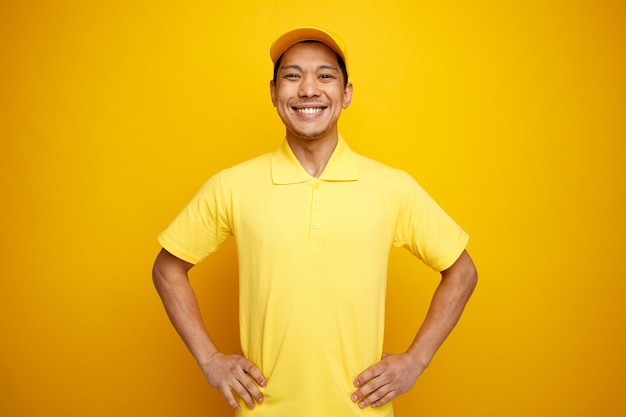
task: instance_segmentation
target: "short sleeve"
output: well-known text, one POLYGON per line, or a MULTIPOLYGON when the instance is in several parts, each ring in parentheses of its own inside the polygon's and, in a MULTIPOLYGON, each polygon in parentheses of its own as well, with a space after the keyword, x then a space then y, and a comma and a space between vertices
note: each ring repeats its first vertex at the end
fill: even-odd
POLYGON ((404 247, 430 267, 437 271, 442 271, 448 268, 458 259, 468 242, 469 236, 426 192, 412 177, 406 174, 406 183, 401 195, 393 244, 399 247, 404 247))
POLYGON ((195 264, 199 262, 218 249, 225 240, 232 234, 230 205, 226 203, 221 173, 218 173, 207 181, 187 205, 158 237, 159 243, 169 252, 183 260, 195 264))

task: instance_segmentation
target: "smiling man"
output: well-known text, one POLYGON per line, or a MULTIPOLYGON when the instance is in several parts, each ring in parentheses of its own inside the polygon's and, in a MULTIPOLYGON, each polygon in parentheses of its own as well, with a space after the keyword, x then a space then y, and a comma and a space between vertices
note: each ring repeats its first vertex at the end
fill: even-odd
POLYGON ((276 71, 276 76, 270 86, 272 101, 286 127, 288 142, 297 159, 308 173, 314 177, 319 177, 338 142, 338 132, 337 123, 342 110, 350 105, 352 94, 352 85, 347 83, 339 64, 340 57, 326 44, 319 42, 300 42, 291 46, 279 57, 280 61, 276 71))
POLYGON ((222 171, 210 178, 189 204, 158 237, 162 248, 153 267, 153 279, 170 319, 198 363, 210 384, 220 391, 239 416, 280 417, 308 417, 393 416, 391 400, 410 390, 460 317, 477 281, 476 269, 465 249, 469 236, 405 173, 354 153, 338 132, 337 123, 342 111, 351 104, 353 86, 348 80, 346 49, 340 38, 328 31, 313 27, 299 27, 280 36, 269 51, 276 68, 270 86, 271 99, 286 128, 286 138, 277 150, 222 171), (382 353, 388 255, 391 245, 405 247, 421 261, 441 273, 441 282, 434 294, 427 317, 418 329, 415 339, 405 352, 392 354, 382 353), (233 354, 218 351, 202 321, 196 298, 187 278, 189 269, 212 253, 231 235, 236 239, 239 262, 240 335, 242 352, 233 354))

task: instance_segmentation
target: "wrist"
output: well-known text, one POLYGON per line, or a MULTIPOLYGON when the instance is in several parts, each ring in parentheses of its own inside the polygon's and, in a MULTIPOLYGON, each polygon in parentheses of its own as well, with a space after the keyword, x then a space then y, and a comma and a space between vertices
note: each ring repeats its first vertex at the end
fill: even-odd
POLYGON ((432 355, 423 354, 425 353, 419 349, 410 349, 405 352, 410 358, 413 367, 421 371, 425 370, 429 365, 432 359, 432 355))
POLYGON ((219 354, 219 351, 215 350, 213 350, 202 354, 202 356, 197 358, 196 360, 199 366, 203 369, 215 358, 215 356, 219 354))

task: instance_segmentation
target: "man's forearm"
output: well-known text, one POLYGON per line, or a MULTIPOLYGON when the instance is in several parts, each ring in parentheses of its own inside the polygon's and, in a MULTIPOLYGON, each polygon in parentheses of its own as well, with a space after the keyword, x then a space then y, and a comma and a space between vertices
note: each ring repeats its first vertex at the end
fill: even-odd
POLYGON ((378 407, 383 405, 411 389, 419 377, 429 364, 438 349, 455 326, 477 282, 477 274, 474 266, 468 254, 464 251, 454 265, 442 273, 442 280, 434 295, 426 318, 409 349, 403 354, 383 355, 381 361, 369 367, 355 379, 354 384, 357 389, 351 396, 351 400, 361 408, 369 406, 378 407))
POLYGON ((175 258, 169 253, 162 251, 157 258, 153 271, 153 282, 160 296, 166 311, 170 320, 180 336, 198 363, 202 366, 217 350, 206 329, 202 319, 196 296, 189 282, 187 273, 191 265, 175 258))
POLYGON ((211 385, 220 391, 228 403, 233 409, 237 410, 241 407, 234 393, 235 391, 251 410, 256 404, 263 402, 263 396, 258 387, 266 384, 265 378, 259 368, 240 354, 234 354, 226 355, 218 351, 210 337, 203 322, 197 300, 188 278, 188 271, 192 265, 175 257, 163 249, 155 262, 153 270, 153 280, 170 320, 196 360, 208 381, 211 385))
POLYGON ((429 364, 436 352, 456 325, 477 283, 477 272, 469 255, 464 251, 452 267, 442 272, 442 279, 434 294, 426 317, 422 325, 407 352, 415 358, 418 364, 425 369, 429 364))

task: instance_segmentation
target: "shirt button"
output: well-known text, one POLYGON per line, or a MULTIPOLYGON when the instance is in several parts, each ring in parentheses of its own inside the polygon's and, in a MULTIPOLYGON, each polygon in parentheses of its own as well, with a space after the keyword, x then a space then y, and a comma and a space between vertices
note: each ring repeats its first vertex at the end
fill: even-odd
POLYGON ((314 223, 313 226, 313 228, 317 230, 317 229, 321 228, 320 227, 319 223, 314 223))
POLYGON ((313 204, 313 206, 315 209, 319 209, 320 207, 320 203, 317 203, 317 202, 313 204))

